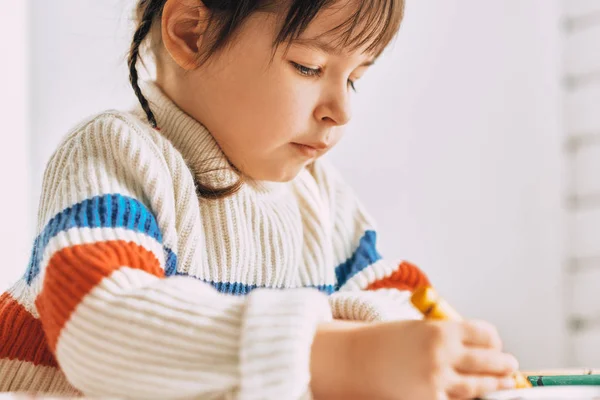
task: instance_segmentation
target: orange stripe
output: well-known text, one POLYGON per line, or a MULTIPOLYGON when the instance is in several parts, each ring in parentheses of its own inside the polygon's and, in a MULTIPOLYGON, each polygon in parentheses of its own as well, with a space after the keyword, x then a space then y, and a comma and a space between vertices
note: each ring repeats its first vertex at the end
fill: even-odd
POLYGON ((0 359, 16 360, 33 363, 35 365, 54 367, 58 366, 55 358, 49 349, 45 335, 42 326, 41 321, 37 319, 20 304, 8 293, 5 293, 0 296, 0 359))
POLYGON ((48 264, 42 290, 36 300, 36 305, 47 336, 50 348, 54 353, 58 338, 63 327, 70 318, 73 311, 85 296, 104 279, 123 266, 144 271, 159 277, 164 277, 164 272, 154 254, 136 243, 121 241, 106 241, 91 244, 79 245, 65 248, 53 255, 48 264))
POLYGON ((372 283, 368 286, 366 290, 374 290, 386 288, 395 288, 401 290, 406 290, 413 291, 417 288, 423 286, 429 286, 430 284, 427 277, 418 267, 411 263, 407 262, 402 262, 397 270, 393 272, 390 276, 383 278, 372 283))

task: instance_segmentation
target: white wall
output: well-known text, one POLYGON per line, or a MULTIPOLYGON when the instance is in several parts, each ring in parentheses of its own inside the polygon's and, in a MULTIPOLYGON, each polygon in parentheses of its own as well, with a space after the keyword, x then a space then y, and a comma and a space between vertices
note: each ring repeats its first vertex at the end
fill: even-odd
POLYGON ((0 78, 3 82, 0 86, 0 119, 2 126, 0 130, 0 183, 2 187, 0 198, 0 252, 2 259, 0 266, 0 293, 21 276, 27 263, 31 235, 30 194, 30 164, 28 120, 28 49, 29 40, 27 15, 28 9, 27 1, 0 0, 0 14, 2 18, 0 25, 0 78))
MULTIPOLYGON (((558 0, 429 0, 409 0, 406 20, 394 48, 360 83, 351 131, 333 155, 379 222, 386 256, 411 259, 428 271, 439 290, 467 316, 488 318, 500 327, 508 348, 520 357, 525 368, 559 366, 563 347, 561 271, 562 249, 560 91, 560 41, 558 0)), ((33 0, 33 81, 34 89, 33 149, 35 190, 39 190, 43 165, 62 136, 82 116, 106 108, 123 106, 131 101, 122 56, 128 43, 120 0, 101 2, 89 0, 33 0)))
POLYGON ((50 2, 43 0, 31 0, 32 60, 31 83, 34 89, 32 100, 32 130, 33 180, 35 207, 38 203, 44 167, 60 140, 75 124, 89 115, 111 108, 128 107, 133 101, 134 97, 129 86, 126 56, 130 40, 130 14, 124 6, 134 3, 129 0, 54 0, 50 2))
POLYGON ((565 67, 565 127, 568 143, 569 165, 568 198, 570 199, 568 255, 569 288, 568 295, 568 313, 571 321, 572 339, 569 344, 569 363, 573 365, 597 365, 600 361, 600 310, 597 295, 600 284, 600 181, 597 174, 600 169, 600 0, 563 0, 564 16, 566 22, 564 63, 565 67))
POLYGON ((518 355, 524 368, 561 366, 564 339, 561 273, 564 258, 562 244, 562 136, 560 116, 560 29, 558 0, 462 0, 412 1, 408 0, 404 25, 392 51, 378 63, 359 85, 355 103, 355 118, 346 138, 335 151, 335 157, 378 221, 385 255, 410 259, 426 270, 439 290, 465 315, 487 319, 498 325, 508 349, 518 355))

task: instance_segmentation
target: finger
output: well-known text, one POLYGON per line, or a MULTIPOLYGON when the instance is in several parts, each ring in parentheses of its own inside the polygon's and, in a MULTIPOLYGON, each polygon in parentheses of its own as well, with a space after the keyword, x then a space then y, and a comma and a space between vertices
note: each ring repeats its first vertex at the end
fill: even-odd
POLYGON ((502 342, 496 328, 488 322, 477 320, 470 321, 466 321, 463 325, 463 343, 467 345, 490 348, 501 349, 502 347, 502 342))
POLYGON ((457 372, 467 374, 481 374, 503 376, 509 375, 518 369, 518 360, 512 355, 495 350, 480 348, 467 348, 454 365, 457 372))
POLYGON ((459 375, 455 381, 447 390, 448 395, 451 399, 455 398, 462 399, 471 399, 483 396, 488 393, 499 390, 511 389, 515 387, 515 381, 511 378, 500 378, 489 376, 465 375, 459 375))

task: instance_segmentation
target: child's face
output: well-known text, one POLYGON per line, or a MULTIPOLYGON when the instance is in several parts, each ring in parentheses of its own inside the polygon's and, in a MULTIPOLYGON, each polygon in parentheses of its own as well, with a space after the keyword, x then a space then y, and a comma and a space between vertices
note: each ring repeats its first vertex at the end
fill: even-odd
MULTIPOLYGON (((351 53, 336 54, 313 46, 293 44, 285 55, 285 46, 280 46, 272 60, 272 43, 279 28, 275 14, 255 13, 244 24, 229 46, 212 57, 207 63, 183 76, 186 84, 179 87, 189 93, 180 97, 179 106, 207 127, 231 162, 246 175, 254 179, 272 181, 287 181, 293 179, 301 169, 329 150, 341 139, 344 126, 351 120, 351 101, 354 94, 352 83, 360 78, 374 59, 371 55, 362 53, 363 47, 351 53)), ((301 39, 316 38, 347 20, 352 7, 336 7, 322 11, 303 34, 301 39)), ((326 35, 319 40, 326 44, 332 41, 326 35)))

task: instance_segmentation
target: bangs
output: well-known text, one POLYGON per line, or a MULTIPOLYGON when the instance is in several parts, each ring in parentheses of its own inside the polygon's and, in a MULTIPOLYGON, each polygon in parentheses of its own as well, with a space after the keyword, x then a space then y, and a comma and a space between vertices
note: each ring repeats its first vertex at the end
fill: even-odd
POLYGON ((350 6, 354 6, 354 10, 347 19, 323 34, 329 38, 334 38, 327 40, 338 50, 354 51, 360 48, 364 48, 364 52, 378 56, 392 40, 399 29, 404 13, 404 0, 293 0, 282 27, 275 41, 275 47, 285 42, 290 43, 297 40, 321 11, 328 11, 339 12, 350 6))

